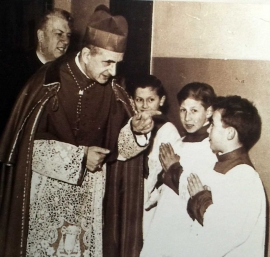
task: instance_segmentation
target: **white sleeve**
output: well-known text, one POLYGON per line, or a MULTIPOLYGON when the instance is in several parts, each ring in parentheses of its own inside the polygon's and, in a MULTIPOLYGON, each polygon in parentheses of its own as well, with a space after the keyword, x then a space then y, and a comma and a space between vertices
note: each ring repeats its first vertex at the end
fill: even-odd
POLYGON ((162 142, 163 143, 170 143, 173 147, 178 140, 182 141, 179 133, 177 129, 171 122, 167 122, 159 129, 155 137, 152 151, 155 153, 159 153, 159 148, 162 142))
POLYGON ((123 160, 129 159, 137 155, 141 152, 147 148, 151 134, 151 132, 145 135, 136 135, 132 132, 130 123, 132 119, 130 119, 128 123, 122 128, 119 134, 118 141, 118 160, 125 161, 123 160))
POLYGON ((224 181, 217 187, 211 187, 213 199, 213 204, 209 206, 204 215, 204 225, 194 241, 194 247, 189 251, 193 252, 190 255, 200 252, 200 257, 211 257, 224 256, 231 252, 238 252, 228 256, 263 256, 263 250, 265 231, 265 196, 263 187, 259 177, 252 167, 243 164, 235 167, 224 176, 224 181), (250 248, 258 254, 251 253, 250 248), (249 240, 255 235, 255 240, 249 240), (236 248, 242 247, 240 251, 236 248))
POLYGON ((37 173, 49 177, 62 181, 73 184, 77 184, 79 180, 83 175, 85 167, 82 163, 84 155, 84 146, 80 146, 78 147, 70 144, 57 141, 53 140, 35 140, 34 145, 32 159, 32 170, 37 173))

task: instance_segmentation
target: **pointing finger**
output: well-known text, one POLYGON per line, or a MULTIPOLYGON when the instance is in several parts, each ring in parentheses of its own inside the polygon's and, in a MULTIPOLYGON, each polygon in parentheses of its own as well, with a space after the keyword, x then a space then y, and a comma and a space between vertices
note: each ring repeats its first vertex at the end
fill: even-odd
POLYGON ((159 111, 149 110, 150 111, 145 111, 141 113, 142 115, 142 117, 146 118, 151 117, 156 115, 160 115, 163 114, 159 111))

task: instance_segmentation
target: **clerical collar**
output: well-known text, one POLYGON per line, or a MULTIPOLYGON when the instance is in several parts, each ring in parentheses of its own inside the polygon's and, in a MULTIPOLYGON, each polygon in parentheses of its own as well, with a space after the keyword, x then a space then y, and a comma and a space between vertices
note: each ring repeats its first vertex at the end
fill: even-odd
POLYGON ((187 133, 185 137, 183 138, 183 142, 192 142, 192 143, 196 142, 200 142, 202 141, 210 135, 208 134, 207 130, 210 126, 209 122, 208 124, 204 126, 195 132, 193 133, 187 133))
POLYGON ((231 152, 221 155, 217 155, 218 161, 215 165, 214 170, 220 173, 225 174, 230 170, 236 166, 242 164, 246 164, 252 167, 254 167, 253 166, 247 152, 244 147, 241 147, 231 152))
POLYGON ((45 64, 47 62, 42 54, 38 51, 35 52, 37 57, 42 64, 45 64))
POLYGON ((80 64, 79 59, 80 52, 78 52, 75 58, 75 62, 78 67, 83 74, 89 79, 90 79, 87 75, 83 70, 80 64))

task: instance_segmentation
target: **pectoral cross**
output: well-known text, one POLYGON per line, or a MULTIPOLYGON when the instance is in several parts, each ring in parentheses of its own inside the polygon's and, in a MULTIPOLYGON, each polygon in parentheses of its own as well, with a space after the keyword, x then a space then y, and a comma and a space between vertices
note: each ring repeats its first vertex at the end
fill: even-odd
POLYGON ((79 90, 79 95, 83 95, 84 94, 84 90, 79 90))

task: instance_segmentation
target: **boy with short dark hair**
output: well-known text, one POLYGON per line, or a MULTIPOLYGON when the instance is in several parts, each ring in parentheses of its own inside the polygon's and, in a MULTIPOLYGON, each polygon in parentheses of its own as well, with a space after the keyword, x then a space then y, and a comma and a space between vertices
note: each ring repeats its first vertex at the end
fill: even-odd
POLYGON ((259 140, 261 131, 261 119, 255 106, 249 101, 239 96, 229 96, 225 97, 219 97, 217 102, 213 106, 214 111, 211 125, 209 129, 209 133, 210 145, 213 152, 217 153, 218 161, 213 169, 217 172, 202 181, 196 174, 192 174, 188 179, 188 189, 191 197, 188 203, 187 209, 190 216, 197 225, 192 228, 190 234, 187 238, 191 243, 181 244, 183 256, 187 257, 191 256, 210 257, 232 256, 259 257, 264 257, 264 250, 266 226, 266 202, 265 195, 262 183, 249 158, 248 152, 255 144, 259 140))

